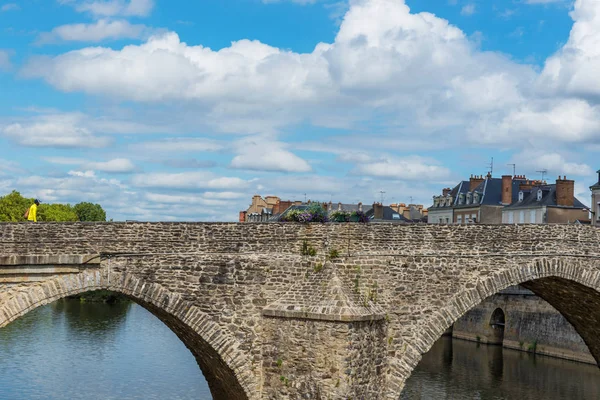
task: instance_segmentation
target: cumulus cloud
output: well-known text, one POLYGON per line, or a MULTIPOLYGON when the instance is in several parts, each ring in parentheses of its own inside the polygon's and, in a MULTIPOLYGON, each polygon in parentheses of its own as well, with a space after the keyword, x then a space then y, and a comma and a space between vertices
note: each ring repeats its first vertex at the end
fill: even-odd
POLYGON ((547 170, 550 176, 563 175, 585 176, 584 177, 593 175, 593 170, 588 164, 568 161, 566 157, 556 152, 548 153, 538 150, 527 150, 519 153, 513 156, 512 162, 516 164, 520 170, 538 171, 539 170, 547 170))
POLYGON ((600 2, 593 0, 576 0, 573 10, 570 14, 574 21, 567 43, 555 54, 547 59, 541 76, 540 83, 541 90, 547 90, 582 97, 588 99, 596 104, 600 103, 600 81, 597 77, 600 66, 600 2))
POLYGON ((107 146, 113 141, 109 138, 104 136, 99 136, 89 129, 81 124, 81 116, 74 114, 58 114, 56 115, 46 115, 24 122, 17 122, 0 127, 0 134, 21 146, 30 147, 80 148, 98 148, 107 146))
POLYGON ((201 152, 215 152, 223 150, 225 146, 222 142, 215 140, 204 138, 189 137, 187 138, 170 138, 162 140, 141 142, 131 146, 133 150, 137 151, 157 153, 178 153, 201 152))
POLYGON ((116 173, 126 173, 131 172, 135 170, 135 166, 131 160, 124 158, 117 158, 108 161, 100 162, 90 162, 85 164, 86 168, 103 172, 116 173))
POLYGON ((137 39, 149 36, 151 29, 142 24, 132 24, 125 20, 112 20, 102 19, 91 24, 82 23, 62 25, 55 28, 51 31, 41 33, 38 38, 37 43, 40 44, 54 43, 64 41, 93 42, 98 42, 106 40, 131 39, 137 39))
MULTIPOLYGON (((380 121, 390 129, 401 123, 403 137, 418 131, 424 141, 443 133, 455 133, 497 126, 505 129, 486 137, 488 142, 505 143, 505 138, 530 127, 521 113, 536 112, 539 118, 549 118, 557 109, 575 104, 546 100, 539 95, 538 73, 530 66, 517 64, 501 54, 480 51, 460 29, 429 13, 412 13, 401 0, 365 0, 351 3, 333 43, 319 43, 311 53, 297 53, 273 47, 257 41, 240 40, 216 52, 201 45, 187 45, 173 32, 156 35, 143 44, 126 46, 119 50, 101 47, 87 48, 40 60, 32 60, 24 70, 26 76, 42 78, 55 87, 66 92, 80 91, 148 103, 169 100, 194 101, 207 121, 217 121, 222 130, 247 132, 276 131, 284 126, 307 120, 316 125, 347 128, 384 114, 380 121)), ((564 137, 560 124, 544 121, 545 125, 554 128, 548 134, 557 138, 564 137)), ((253 164, 248 155, 240 155, 235 165, 253 164)), ((584 105, 580 109, 581 116, 591 115, 584 105)), ((587 0, 578 0, 578 8, 587 0)), ((579 19, 580 11, 573 14, 579 19)))
POLYGON ((81 1, 77 0, 59 0, 60 3, 70 5, 74 7, 76 11, 88 13, 96 17, 106 17, 129 16, 145 17, 150 14, 154 6, 154 0, 85 0, 81 1))
POLYGON ((230 165, 232 168, 263 171, 296 172, 307 172, 311 171, 311 166, 303 159, 291 152, 285 149, 283 143, 277 142, 267 137, 259 137, 255 138, 251 138, 240 141, 236 146, 238 150, 239 154, 233 158, 230 165))
POLYGON ((197 172, 168 173, 150 173, 134 175, 131 180, 131 184, 136 187, 145 188, 192 189, 238 189, 248 187, 249 183, 241 178, 233 177, 221 177, 207 171, 197 172))
POLYGON ((364 163, 357 166, 353 173, 383 178, 402 180, 439 180, 449 178, 450 172, 447 168, 433 164, 429 161, 420 157, 394 158, 390 157, 364 163))

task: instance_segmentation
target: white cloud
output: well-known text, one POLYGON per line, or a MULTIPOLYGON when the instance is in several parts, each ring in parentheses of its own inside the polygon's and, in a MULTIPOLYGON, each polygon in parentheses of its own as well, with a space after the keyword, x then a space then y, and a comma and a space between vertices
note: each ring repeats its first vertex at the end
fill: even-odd
POLYGON ((126 173, 131 172, 135 170, 135 166, 131 160, 124 158, 118 158, 103 162, 90 162, 85 164, 85 167, 90 169, 104 172, 115 173, 126 173))
POLYGON ((472 3, 471 3, 463 6, 461 10, 461 15, 470 16, 476 13, 476 5, 472 3))
POLYGON ((384 158, 380 160, 368 162, 363 164, 358 164, 354 173, 364 175, 390 179, 414 181, 412 180, 428 180, 428 181, 445 179, 450 176, 450 172, 447 168, 433 164, 429 161, 420 157, 414 156, 413 157, 397 158, 384 158))
POLYGON ((74 6, 76 11, 89 13, 96 17, 107 17, 128 16, 145 17, 150 14, 154 6, 154 0, 85 0, 81 1, 75 0, 59 0, 60 3, 74 6))
POLYGON ((170 138, 168 139, 153 141, 148 141, 135 144, 131 146, 133 150, 138 151, 157 153, 172 153, 205 152, 216 152, 224 149, 224 144, 215 140, 204 138, 170 138))
POLYGON ((11 69, 10 54, 8 51, 0 49, 0 71, 7 70, 11 69))
POLYGON ((142 24, 132 24, 125 20, 112 20, 102 19, 90 24, 85 23, 69 24, 56 27, 50 32, 41 33, 38 38, 37 43, 40 44, 53 43, 63 41, 98 42, 106 40, 129 39, 137 39, 149 36, 151 30, 146 26, 142 24))
POLYGON ((546 60, 539 84, 544 92, 548 88, 557 92, 589 99, 595 103, 600 103, 600 81, 597 74, 600 69, 600 2, 593 0, 577 0, 571 13, 574 23, 567 43, 555 54, 546 60))
POLYGON ((567 161, 565 157, 558 153, 548 153, 538 150, 528 150, 514 155, 511 162, 515 163, 520 170, 526 170, 532 173, 535 171, 547 170, 550 176, 567 175, 571 175, 587 177, 594 174, 592 169, 588 164, 567 161))
POLYGON ((16 11, 21 9, 20 8, 19 5, 15 3, 5 3, 7 4, 3 4, 0 8, 0 12, 16 11))
POLYGON ((88 128, 81 124, 81 116, 74 114, 63 114, 61 115, 45 115, 26 122, 18 122, 10 124, 0 128, 0 134, 18 144, 27 147, 45 147, 68 148, 98 148, 108 146, 111 142, 110 138, 102 136, 98 136, 88 128))
POLYGON ((239 189, 248 187, 248 182, 236 177, 220 177, 210 172, 198 172, 194 171, 192 172, 170 173, 150 173, 134 175, 131 180, 131 185, 142 188, 194 189, 239 189))
POLYGON ((234 157, 230 165, 232 168, 263 171, 296 172, 307 172, 311 171, 311 166, 303 159, 284 148, 284 144, 275 141, 268 137, 256 137, 242 140, 236 145, 239 154, 234 157))
MULTIPOLYGON (((412 14, 402 0, 364 0, 351 2, 333 44, 319 43, 311 53, 295 53, 254 41, 240 40, 218 51, 184 43, 172 32, 151 37, 145 44, 126 46, 119 50, 99 47, 81 49, 41 60, 32 60, 24 71, 27 76, 40 77, 58 89, 69 92, 77 91, 148 103, 169 100, 187 102, 196 106, 198 117, 226 132, 274 134, 286 126, 307 121, 315 125, 347 129, 375 119, 386 133, 394 132, 397 144, 406 141, 438 142, 458 136, 472 144, 514 146, 516 139, 524 139, 542 146, 551 146, 557 143, 586 143, 600 140, 600 131, 595 130, 600 117, 595 105, 600 97, 600 81, 593 78, 600 67, 599 23, 600 5, 596 0, 577 0, 572 16, 576 21, 567 46, 548 61, 541 75, 531 66, 518 64, 502 54, 480 51, 460 29, 429 13, 412 14), (547 96, 548 90, 555 91, 556 96, 547 96)), ((280 146, 275 154, 280 160, 257 159, 256 152, 239 152, 231 166, 236 167, 291 171, 307 171, 307 164, 295 158, 289 149, 280 146)), ((363 141, 376 141, 364 134, 363 141)))

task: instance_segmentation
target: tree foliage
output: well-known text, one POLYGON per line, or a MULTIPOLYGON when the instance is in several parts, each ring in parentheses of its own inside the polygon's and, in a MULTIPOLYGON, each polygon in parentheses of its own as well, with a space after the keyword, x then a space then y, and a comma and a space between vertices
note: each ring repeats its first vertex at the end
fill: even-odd
MULTIPOLYGON (((106 221, 106 213, 99 204, 95 204, 83 202, 73 206, 66 204, 48 204, 42 203, 38 208, 38 221, 53 222, 97 221, 106 221)), ((24 215, 26 211, 33 203, 35 199, 23 197, 18 191, 12 191, 11 193, 0 198, 0 222, 19 222, 25 220, 24 215)))
POLYGON ((106 221, 106 213, 100 205, 87 202, 82 202, 77 204, 73 208, 74 212, 76 213, 79 221, 106 221))

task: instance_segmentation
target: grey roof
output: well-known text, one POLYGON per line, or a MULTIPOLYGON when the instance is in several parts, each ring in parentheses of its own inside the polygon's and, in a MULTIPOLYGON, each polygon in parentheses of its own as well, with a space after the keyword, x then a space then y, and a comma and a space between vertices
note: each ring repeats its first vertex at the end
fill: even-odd
MULTIPOLYGON (((359 211, 359 205, 357 204, 346 204, 342 203, 341 205, 342 211, 349 212, 359 211)), ((362 207, 362 211, 366 213, 368 210, 372 209, 372 205, 368 204, 363 204, 362 207)), ((332 203, 332 212, 338 211, 339 204, 337 203, 332 203)))
MULTIPOLYGON (((404 216, 388 206, 383 206, 383 216, 382 220, 388 221, 407 222, 413 222, 405 217, 404 216)), ((374 219, 374 209, 372 208, 364 214, 372 220, 374 219)))
POLYGON ((561 206, 557 206, 556 191, 556 184, 547 184, 549 185, 536 186, 529 190, 523 190, 524 196, 522 201, 518 201, 518 195, 519 191, 517 188, 517 199, 513 199, 513 203, 505 207, 512 209, 524 208, 551 207, 557 207, 581 209, 587 209, 587 207, 576 198, 574 198, 574 203, 573 207, 561 206), (537 199, 537 194, 538 190, 542 190, 542 198, 539 202, 537 199))
POLYGON ((595 189, 600 189, 600 170, 597 171, 598 175, 598 182, 591 186, 590 185, 590 189, 594 190, 595 189))

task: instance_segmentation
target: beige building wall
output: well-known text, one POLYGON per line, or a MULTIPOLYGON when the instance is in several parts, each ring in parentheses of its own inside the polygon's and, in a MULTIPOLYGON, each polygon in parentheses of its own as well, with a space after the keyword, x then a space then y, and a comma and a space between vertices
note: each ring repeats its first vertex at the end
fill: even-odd
POLYGON ((589 220, 589 213, 587 210, 575 209, 569 209, 554 207, 547 207, 547 223, 572 223, 576 220, 589 220))

